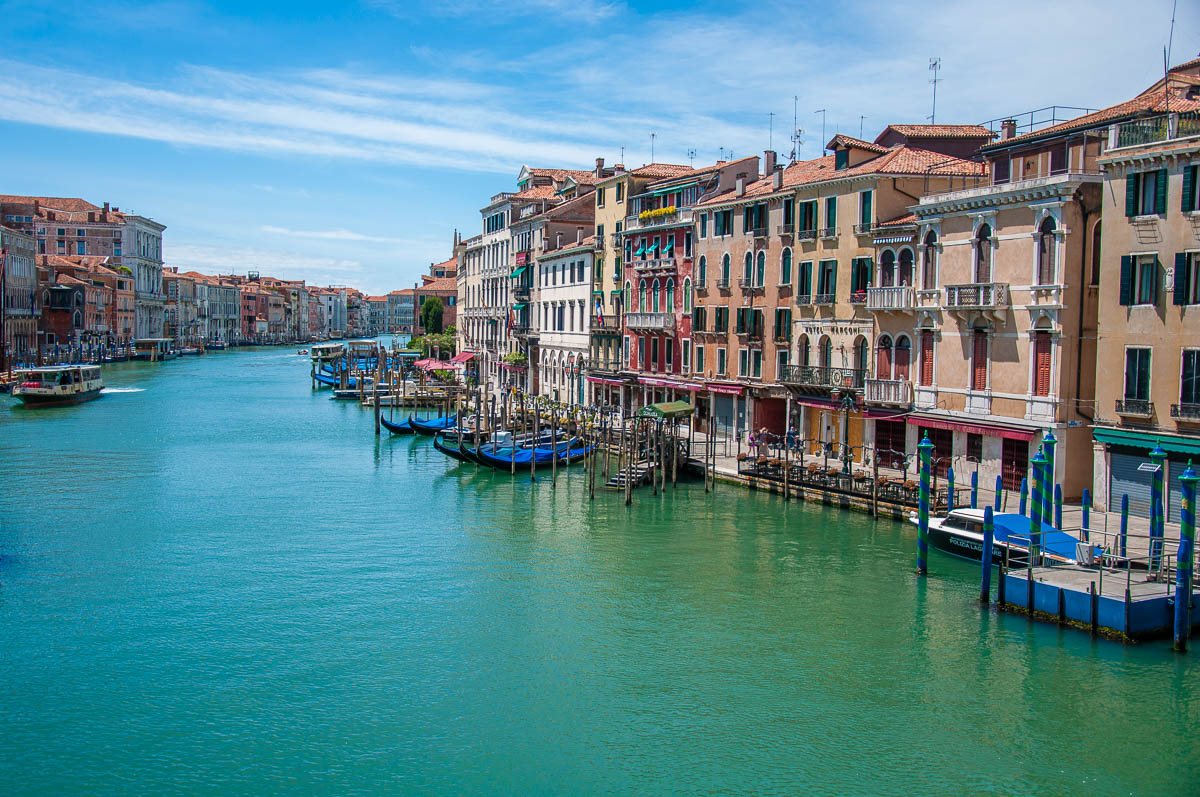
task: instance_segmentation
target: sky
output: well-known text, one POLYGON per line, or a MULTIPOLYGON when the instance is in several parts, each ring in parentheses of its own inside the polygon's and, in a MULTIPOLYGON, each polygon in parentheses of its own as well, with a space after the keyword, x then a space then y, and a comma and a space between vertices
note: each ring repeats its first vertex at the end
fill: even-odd
MULTIPOLYGON (((774 149, 789 156, 796 119, 799 157, 814 157, 837 131, 872 139, 888 123, 925 123, 933 110, 930 58, 941 58, 935 119, 944 123, 979 123, 1053 105, 1100 108, 1125 100, 1161 77, 1173 0, 953 2, 934 0, 841 2, 649 2, 613 0, 366 0, 265 2, 0 0, 0 193, 80 197, 153 217, 165 225, 164 260, 182 270, 262 274, 356 287, 373 294, 413 285, 429 264, 450 258, 454 230, 471 236, 481 231, 480 209, 496 192, 512 190, 521 165, 590 169, 597 157, 635 167, 654 160, 699 165, 774 149)), ((1200 2, 1182 0, 1176 10, 1171 62, 1179 63, 1200 53, 1200 2)))

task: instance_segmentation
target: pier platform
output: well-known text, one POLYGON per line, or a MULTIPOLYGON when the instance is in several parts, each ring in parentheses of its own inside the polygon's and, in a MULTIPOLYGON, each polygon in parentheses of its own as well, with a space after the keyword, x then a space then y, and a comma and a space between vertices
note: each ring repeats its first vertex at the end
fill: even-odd
MULTIPOLYGON (((1009 570, 1001 576, 998 604, 1003 610, 1031 614, 1041 619, 1081 628, 1105 635, 1133 641, 1171 636, 1174 622, 1174 579, 1152 580, 1148 571, 1071 565, 1062 565, 1028 570, 1009 570)), ((1197 629, 1200 612, 1195 609, 1200 604, 1200 592, 1194 591, 1192 597, 1192 627, 1197 629)))

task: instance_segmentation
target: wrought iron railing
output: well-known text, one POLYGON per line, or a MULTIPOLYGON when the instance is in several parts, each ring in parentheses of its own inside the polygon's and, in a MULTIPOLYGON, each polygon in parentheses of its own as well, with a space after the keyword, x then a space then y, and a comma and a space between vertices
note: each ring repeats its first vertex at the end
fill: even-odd
POLYGON ((830 305, 835 304, 836 300, 835 294, 829 293, 822 294, 815 294, 813 297, 812 304, 817 305, 830 305))
POLYGON ((823 238, 834 238, 838 236, 837 227, 826 227, 818 229, 818 237, 823 238))
POLYGON ((863 389, 867 371, 860 369, 804 365, 789 365, 784 367, 781 381, 786 384, 791 384, 806 387, 817 387, 835 389, 863 389))
POLYGON ((798 241, 815 240, 818 231, 815 229, 809 229, 805 230, 801 230, 797 233, 796 237, 798 241))
POLYGON ((1149 400, 1124 398, 1126 399, 1115 401, 1117 414, 1122 415, 1147 417, 1153 415, 1153 402, 1149 400))
POLYGON ((998 308, 1007 307, 1009 303, 1009 286, 1005 283, 985 282, 987 283, 975 283, 946 285, 946 308, 998 308))
POLYGON ((763 285, 755 283, 755 280, 742 277, 738 279, 739 288, 743 290, 763 290, 763 285))
POLYGON ((1172 404, 1170 413, 1173 418, 1189 420, 1200 420, 1200 403, 1184 402, 1177 404, 1172 404))

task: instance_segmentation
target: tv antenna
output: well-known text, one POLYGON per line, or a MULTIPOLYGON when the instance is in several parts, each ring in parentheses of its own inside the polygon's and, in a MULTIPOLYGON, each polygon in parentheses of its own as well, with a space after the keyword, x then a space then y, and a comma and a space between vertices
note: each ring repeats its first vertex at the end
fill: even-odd
POLYGON ((689 166, 694 168, 694 159, 697 153, 696 149, 690 148, 687 152, 687 156, 689 160, 689 166))
POLYGON ((821 114, 822 118, 822 131, 821 136, 822 150, 823 152, 826 143, 825 139, 826 125, 826 109, 820 109, 813 112, 815 114, 821 114))
POLYGON ((768 112, 769 122, 769 144, 768 149, 773 149, 773 119, 776 113, 772 112, 768 112))
POLYGON ((1173 34, 1175 23, 1177 4, 1177 0, 1173 0, 1172 12, 1169 35, 1166 50, 1166 54, 1169 64, 1170 52, 1173 42, 1173 34))
POLYGON ((651 148, 651 157, 650 162, 653 163, 654 161, 655 145, 656 134, 655 130, 650 132, 651 148))
POLYGON ((862 139, 864 132, 864 122, 865 118, 869 118, 864 115, 860 115, 860 133, 859 138, 862 139))
POLYGON ((941 79, 938 77, 941 66, 941 61, 940 57, 930 57, 929 70, 933 73, 933 77, 928 81, 933 85, 932 100, 932 111, 929 119, 931 124, 936 124, 936 90, 937 84, 941 79))

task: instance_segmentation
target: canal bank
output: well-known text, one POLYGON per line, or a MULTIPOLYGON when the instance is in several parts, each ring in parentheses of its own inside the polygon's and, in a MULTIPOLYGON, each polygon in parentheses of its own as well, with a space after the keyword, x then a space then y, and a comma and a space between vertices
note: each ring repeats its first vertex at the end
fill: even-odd
POLYGON ((13 793, 125 793, 133 781, 143 790, 514 792, 681 791, 966 792, 996 789, 1024 792, 1154 793, 1190 791, 1200 704, 1196 656, 1175 657, 1164 647, 1128 647, 978 609, 978 568, 934 553, 928 580, 913 576, 914 526, 719 484, 707 495, 699 482, 639 495, 628 509, 619 493, 584 494, 582 469, 535 481, 451 462, 422 438, 374 438, 371 413, 308 389, 308 360, 279 348, 105 368, 111 394, 88 405, 36 413, 0 406, 0 679, 0 711, 7 719, 0 775, 13 793))

